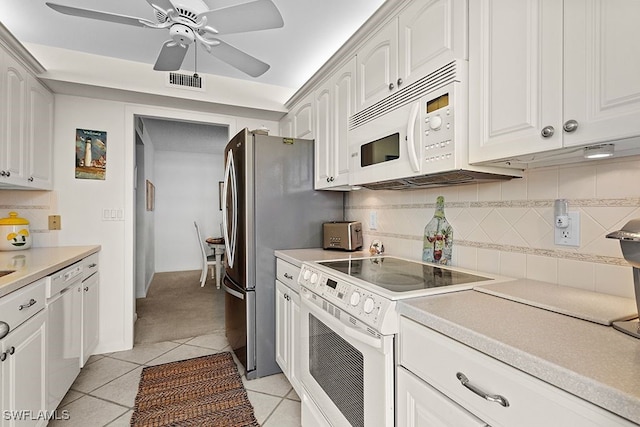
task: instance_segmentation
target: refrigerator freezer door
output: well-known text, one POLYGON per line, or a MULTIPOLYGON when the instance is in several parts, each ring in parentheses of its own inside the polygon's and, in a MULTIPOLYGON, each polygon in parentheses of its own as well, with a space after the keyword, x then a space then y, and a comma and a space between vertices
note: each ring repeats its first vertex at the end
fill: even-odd
POLYGON ((230 346, 246 370, 247 378, 251 378, 256 368, 256 357, 255 346, 253 340, 247 340, 247 336, 255 336, 255 292, 251 291, 246 291, 236 285, 225 276, 223 280, 223 288, 225 291, 225 326, 227 338, 230 346))

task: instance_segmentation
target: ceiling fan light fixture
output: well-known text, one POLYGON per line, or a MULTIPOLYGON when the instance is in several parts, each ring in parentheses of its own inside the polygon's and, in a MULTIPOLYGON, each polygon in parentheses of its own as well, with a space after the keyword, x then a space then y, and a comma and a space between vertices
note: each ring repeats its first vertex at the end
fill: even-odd
POLYGON ((600 159, 614 156, 614 144, 602 144, 599 145, 592 146, 583 148, 583 155, 585 159, 600 159))

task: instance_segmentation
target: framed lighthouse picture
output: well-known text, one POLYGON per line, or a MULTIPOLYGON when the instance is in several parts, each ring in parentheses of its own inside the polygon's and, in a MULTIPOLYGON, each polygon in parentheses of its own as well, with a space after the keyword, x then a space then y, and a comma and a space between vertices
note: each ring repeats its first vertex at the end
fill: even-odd
POLYGON ((86 179, 105 180, 106 169, 107 165, 107 131, 100 131, 81 129, 76 129, 75 144, 75 179, 86 179))

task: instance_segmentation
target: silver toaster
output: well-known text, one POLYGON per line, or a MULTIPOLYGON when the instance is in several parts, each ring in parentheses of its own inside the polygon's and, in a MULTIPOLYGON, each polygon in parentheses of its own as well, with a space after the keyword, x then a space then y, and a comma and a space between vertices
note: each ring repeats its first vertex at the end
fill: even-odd
POLYGON ((323 249, 333 249, 349 251, 354 251, 362 248, 363 244, 362 227, 361 223, 356 221, 336 221, 323 223, 323 249))

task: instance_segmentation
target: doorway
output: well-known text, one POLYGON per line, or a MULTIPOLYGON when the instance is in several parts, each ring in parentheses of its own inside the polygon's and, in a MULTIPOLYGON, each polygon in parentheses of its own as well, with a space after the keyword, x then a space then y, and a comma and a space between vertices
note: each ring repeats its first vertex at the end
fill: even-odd
MULTIPOLYGON (((197 113, 176 112, 170 114, 146 111, 136 111, 131 115, 135 140, 132 163, 134 173, 131 180, 135 182, 131 196, 135 213, 132 232, 132 274, 133 318, 139 317, 136 308, 136 298, 147 296, 150 286, 158 287, 154 300, 166 299, 166 321, 154 319, 152 323, 160 328, 172 328, 177 332, 188 328, 171 319, 170 313, 183 312, 177 319, 189 319, 190 310, 183 308, 197 300, 209 300, 215 306, 215 295, 204 294, 214 292, 215 284, 210 279, 203 290, 198 280, 201 269, 201 257, 193 224, 196 219, 204 234, 214 236, 219 234, 221 215, 218 204, 218 182, 223 176, 223 151, 231 131, 235 131, 233 121, 207 115, 206 122, 193 116, 204 116, 197 113), (150 206, 148 194, 149 183, 153 185, 155 196, 150 206), (188 289, 201 294, 200 298, 187 295, 188 289), (183 288, 170 289, 177 284, 183 284, 183 288)), ((200 317, 191 315, 196 325, 199 319, 208 322, 215 316, 203 312, 200 317)), ((200 335, 202 331, 195 330, 187 336, 200 335)), ((134 343, 141 342, 132 330, 134 343)), ((146 320, 150 320, 149 312, 145 312, 146 320)), ((152 337, 142 338, 148 342, 152 337)), ((160 334, 157 339, 165 340, 160 334)), ((219 327, 213 324, 211 330, 219 327)), ((145 322, 139 318, 140 325, 145 322)))

